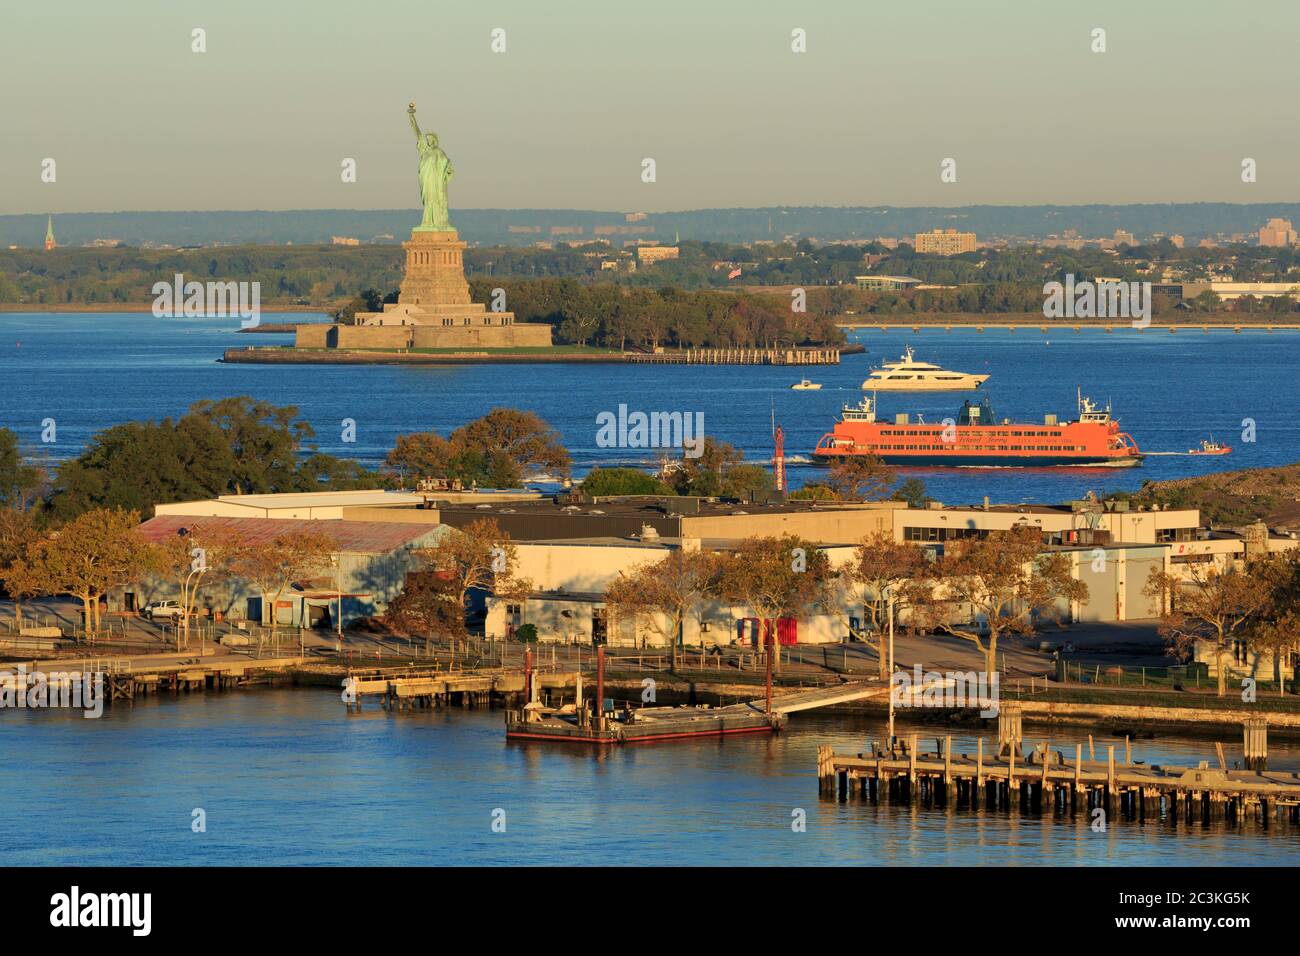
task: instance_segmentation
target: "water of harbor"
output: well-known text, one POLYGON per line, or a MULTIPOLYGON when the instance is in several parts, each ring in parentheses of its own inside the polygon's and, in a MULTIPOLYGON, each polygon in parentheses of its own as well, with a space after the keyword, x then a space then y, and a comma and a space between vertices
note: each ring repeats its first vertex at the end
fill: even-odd
MULTIPOLYGON (((1120 865, 1241 866, 1292 863, 1300 846, 1300 827, 1142 824, 1114 820, 1104 833, 1093 832, 1084 813, 1073 819, 838 802, 819 798, 815 769, 818 744, 856 753, 881 734, 881 720, 847 715, 796 714, 783 735, 618 747, 600 751, 574 746, 505 742, 501 711, 346 714, 338 694, 324 689, 255 689, 230 693, 153 698, 111 708, 98 720, 66 712, 0 712, 0 749, 8 767, 0 794, 0 835, 8 865, 329 865, 556 864, 760 866, 805 865, 1120 865), (206 832, 194 832, 195 809, 203 810, 206 832), (806 813, 806 831, 791 828, 799 810, 806 813)), ((1185 765, 1214 758, 1213 740, 1135 739, 1134 760, 1185 765)), ((1300 747, 1276 739, 1270 745, 1270 769, 1300 768, 1300 747)), ((1087 731, 1066 730, 1048 738, 1052 747, 1071 753, 1087 731)), ((971 729, 954 727, 954 752, 975 752, 971 729)), ((917 724, 923 750, 944 727, 917 724)), ((1224 735, 1229 762, 1240 758, 1239 736, 1224 735)), ((1098 737, 1098 756, 1113 744, 1122 759, 1123 739, 1098 737)), ((1027 726, 1027 745, 1044 738, 1027 726)))
MULTIPOLYGON (((998 417, 1041 422, 1045 413, 1074 416, 1077 388, 1101 403, 1111 401, 1121 424, 1150 455, 1139 469, 918 469, 932 496, 947 502, 1061 502, 1094 490, 1135 490, 1144 480, 1177 478, 1213 471, 1284 464, 1300 459, 1295 370, 1300 366, 1300 332, 1161 330, 987 329, 853 332, 869 352, 846 357, 840 366, 799 368, 592 365, 378 366, 229 366, 218 362, 225 348, 286 343, 286 336, 239 333, 234 319, 178 319, 101 314, 0 314, 0 425, 16 429, 28 447, 55 462, 76 455, 96 431, 123 421, 177 416, 198 399, 247 394, 280 405, 295 405, 316 430, 319 450, 377 464, 400 433, 431 429, 445 433, 499 405, 532 409, 557 428, 580 473, 595 464, 653 464, 658 450, 596 447, 596 416, 626 403, 628 410, 702 412, 706 434, 742 447, 751 461, 769 459, 773 418, 784 428, 792 483, 798 485, 820 474, 805 458, 847 402, 857 402, 870 367, 896 358, 909 343, 919 358, 962 371, 992 375, 984 388, 998 417), (1235 448, 1224 458, 1189 457, 1184 452, 1210 436, 1235 448), (802 376, 823 384, 821 391, 789 391, 802 376), (42 443, 45 419, 55 420, 56 442, 42 443), (356 442, 343 442, 343 419, 355 421, 356 442), (1243 441, 1250 420, 1255 441, 1243 441)), ((969 393, 929 393, 915 396, 879 396, 882 417, 905 412, 933 422, 953 415, 969 393)), ((266 321, 294 321, 295 316, 276 314, 266 321)))

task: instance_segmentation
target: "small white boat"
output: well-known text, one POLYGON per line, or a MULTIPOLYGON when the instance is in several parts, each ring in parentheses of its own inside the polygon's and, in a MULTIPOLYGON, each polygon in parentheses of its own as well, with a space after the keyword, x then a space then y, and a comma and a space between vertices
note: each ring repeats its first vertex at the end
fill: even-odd
POLYGON ((789 387, 793 390, 817 390, 822 387, 820 383, 816 383, 807 379, 803 379, 799 382, 789 387))

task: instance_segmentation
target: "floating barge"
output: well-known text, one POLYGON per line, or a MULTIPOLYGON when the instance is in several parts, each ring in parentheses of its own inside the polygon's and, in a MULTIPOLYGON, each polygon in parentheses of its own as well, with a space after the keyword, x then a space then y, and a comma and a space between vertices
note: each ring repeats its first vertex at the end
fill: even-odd
POLYGON ((757 700, 719 707, 699 706, 616 708, 604 696, 604 647, 597 648, 596 698, 585 701, 580 676, 575 691, 574 703, 558 707, 546 707, 537 700, 538 683, 531 667, 531 651, 525 656, 526 706, 506 712, 506 739, 605 745, 662 741, 756 733, 776 733, 785 727, 789 713, 885 695, 889 686, 883 682, 856 681, 792 693, 773 700, 771 654, 767 654, 766 696, 757 700))
POLYGON ((752 733, 776 733, 786 725, 785 714, 765 711, 745 704, 716 708, 706 707, 652 707, 596 715, 588 705, 581 708, 571 705, 557 709, 531 704, 523 709, 507 712, 506 735, 508 739, 535 740, 603 745, 646 742, 752 733))

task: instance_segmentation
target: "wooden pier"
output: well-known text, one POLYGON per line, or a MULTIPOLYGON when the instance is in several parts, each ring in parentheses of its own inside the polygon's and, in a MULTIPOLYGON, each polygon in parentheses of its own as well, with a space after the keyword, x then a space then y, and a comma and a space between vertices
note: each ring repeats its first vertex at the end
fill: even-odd
MULTIPOLYGON (((1300 824, 1300 774, 1257 770, 1228 770, 1219 745, 1217 768, 1202 760, 1197 767, 1134 764, 1127 740, 1119 760, 1114 745, 1107 745, 1105 759, 1084 759, 1082 744, 1076 744, 1072 755, 1051 749, 1045 742, 1025 755, 1019 737, 1019 714, 1011 713, 1004 725, 1000 717, 1001 743, 986 751, 982 737, 974 754, 953 754, 951 736, 936 739, 934 751, 921 752, 917 734, 883 743, 873 742, 870 753, 835 754, 829 746, 818 747, 817 768, 821 794, 826 798, 857 799, 969 810, 988 809, 1064 815, 1103 809, 1107 820, 1165 821, 1170 823, 1271 821, 1300 824)), ((1259 745, 1259 728, 1247 729, 1247 740, 1259 745)))
MULTIPOLYGON (((111 658, 54 659, 26 662, 21 666, 29 673, 102 675, 105 702, 131 701, 151 695, 229 690, 295 667, 303 663, 300 657, 268 658, 253 658, 237 655, 204 657, 164 654, 111 658)), ((6 665, 1 671, 16 675, 18 665, 6 665)))
MULTIPOLYGON (((513 697, 522 697, 527 683, 525 671, 500 669, 449 670, 404 668, 390 671, 351 671, 346 679, 344 700, 349 711, 360 711, 366 697, 376 698, 384 709, 398 711, 460 707, 470 709, 490 708, 493 704, 509 702, 513 697)), ((579 672, 537 672, 533 676, 538 691, 582 685, 579 672)))
POLYGON ((743 365, 835 365, 840 363, 841 348, 738 348, 706 348, 629 354, 628 361, 639 364, 743 365))

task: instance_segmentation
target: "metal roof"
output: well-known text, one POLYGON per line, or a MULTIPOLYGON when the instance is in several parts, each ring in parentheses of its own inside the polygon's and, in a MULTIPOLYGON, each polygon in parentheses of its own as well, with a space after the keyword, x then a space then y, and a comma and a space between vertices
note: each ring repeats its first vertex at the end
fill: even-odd
POLYGON ((414 505, 422 503, 424 496, 416 493, 368 489, 318 492, 221 495, 216 500, 229 504, 244 505, 260 508, 291 508, 396 505, 414 505))
POLYGON ((245 543, 270 545, 277 537, 294 532, 307 531, 319 532, 332 537, 338 544, 340 552, 377 554, 391 552, 418 542, 427 537, 441 535, 438 528, 423 524, 342 520, 322 520, 164 515, 144 521, 138 530, 149 542, 161 542, 179 533, 181 529, 203 529, 232 534, 245 543))

